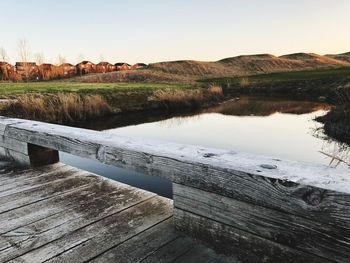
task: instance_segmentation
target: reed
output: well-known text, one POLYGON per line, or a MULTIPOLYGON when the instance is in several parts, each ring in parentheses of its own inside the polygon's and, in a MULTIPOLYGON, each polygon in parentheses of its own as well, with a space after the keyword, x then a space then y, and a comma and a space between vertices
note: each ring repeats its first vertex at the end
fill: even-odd
POLYGON ((174 90, 166 89, 154 91, 152 95, 148 97, 148 101, 160 103, 162 105, 166 108, 170 109, 189 108, 194 108, 199 107, 206 103, 221 100, 224 96, 222 88, 218 86, 211 86, 207 89, 181 90, 174 90))
POLYGON ((43 94, 27 94, 18 96, 17 100, 9 104, 5 110, 10 115, 14 115, 17 117, 39 120, 47 122, 64 123, 74 123, 96 118, 112 113, 112 109, 105 99, 99 95, 91 95, 83 96, 73 93, 59 93, 55 94, 51 94, 47 95, 43 94))

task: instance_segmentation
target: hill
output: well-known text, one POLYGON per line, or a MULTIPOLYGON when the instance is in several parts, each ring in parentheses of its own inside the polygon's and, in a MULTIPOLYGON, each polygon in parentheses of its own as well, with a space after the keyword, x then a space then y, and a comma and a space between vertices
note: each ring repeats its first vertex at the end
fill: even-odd
POLYGON ((328 68, 335 68, 339 67, 350 66, 350 52, 344 54, 324 56, 312 53, 297 53, 285 55, 279 57, 269 54, 245 55, 227 58, 218 61, 210 62, 187 60, 161 62, 149 64, 146 69, 123 72, 116 72, 104 74, 94 74, 81 77, 75 78, 76 81, 85 82, 143 82, 189 82, 202 79, 239 76, 262 74, 278 72, 282 72, 301 71, 328 68))
POLYGON ((345 62, 350 63, 350 52, 346 52, 348 53, 336 54, 331 54, 325 56, 327 57, 341 61, 345 62))
POLYGON ((214 62, 206 62, 186 60, 182 61, 175 61, 154 63, 149 65, 149 69, 171 74, 187 75, 199 77, 219 77, 228 76, 247 75, 287 71, 296 71, 322 68, 348 66, 350 65, 350 61, 345 61, 325 56, 309 53, 296 53, 278 57, 268 54, 246 55, 227 58, 214 62))

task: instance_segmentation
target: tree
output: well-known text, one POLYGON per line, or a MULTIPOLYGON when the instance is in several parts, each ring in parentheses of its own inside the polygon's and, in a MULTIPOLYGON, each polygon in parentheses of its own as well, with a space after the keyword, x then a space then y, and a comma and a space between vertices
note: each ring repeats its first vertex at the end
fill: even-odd
POLYGON ((34 55, 35 61, 37 65, 41 65, 41 64, 45 63, 45 57, 43 53, 35 53, 34 55))
POLYGON ((79 53, 81 54, 78 54, 77 59, 77 63, 78 63, 82 62, 85 58, 83 54, 79 53))
POLYGON ((25 62, 25 63, 29 61, 30 55, 30 51, 28 43, 26 39, 24 38, 18 40, 18 50, 19 58, 21 62, 25 62))
POLYGON ((100 62, 103 62, 104 61, 104 57, 103 54, 99 54, 101 55, 99 56, 100 62))
POLYGON ((58 65, 62 65, 62 64, 66 63, 66 58, 60 54, 59 53, 58 60, 58 65))
POLYGON ((0 47, 0 61, 8 62, 9 61, 9 57, 6 51, 3 47, 0 47))
POLYGON ((26 39, 24 38, 20 39, 19 39, 17 44, 18 46, 18 52, 19 58, 21 63, 22 61, 24 76, 24 77, 27 81, 29 78, 30 72, 30 68, 28 64, 28 63, 30 56, 30 51, 29 46, 26 39))

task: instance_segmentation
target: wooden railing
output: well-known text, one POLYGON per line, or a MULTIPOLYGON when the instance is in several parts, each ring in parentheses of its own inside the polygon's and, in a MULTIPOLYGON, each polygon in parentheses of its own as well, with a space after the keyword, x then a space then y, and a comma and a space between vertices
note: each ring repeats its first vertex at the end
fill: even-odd
POLYGON ((210 244, 223 253, 234 254, 246 258, 248 262, 256 262, 257 257, 263 262, 349 262, 350 256, 350 168, 333 168, 326 166, 286 160, 216 149, 123 137, 101 132, 25 120, 1 117, 0 122, 0 157, 10 159, 23 166, 36 166, 58 162, 58 151, 92 159, 108 164, 168 179, 173 182, 174 216, 175 227, 210 244))

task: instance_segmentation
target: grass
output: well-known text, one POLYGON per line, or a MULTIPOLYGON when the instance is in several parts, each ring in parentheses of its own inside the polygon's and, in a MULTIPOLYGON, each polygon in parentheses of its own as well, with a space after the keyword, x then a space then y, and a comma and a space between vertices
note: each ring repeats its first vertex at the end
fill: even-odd
POLYGON ((87 83, 65 82, 41 82, 19 83, 0 82, 0 97, 8 97, 14 95, 32 93, 38 94, 43 93, 62 93, 71 92, 83 94, 96 94, 112 92, 119 92, 124 93, 132 91, 133 92, 138 92, 147 91, 149 92, 161 89, 190 89, 195 87, 189 84, 164 84, 142 83, 87 83))
POLYGON ((79 123, 111 114, 121 112, 128 112, 159 109, 178 110, 191 108, 195 108, 223 99, 222 89, 219 87, 212 87, 205 89, 187 84, 158 84, 136 83, 82 83, 60 82, 42 82, 38 83, 0 83, 0 98, 14 100, 1 105, 1 114, 9 116, 38 120, 48 122, 67 124, 79 123))
POLYGON ((83 121, 107 115, 113 113, 112 107, 107 103, 105 99, 98 95, 81 96, 73 93, 59 93, 48 96, 40 94, 33 94, 19 95, 16 101, 8 105, 4 111, 16 117, 20 117, 49 122, 64 123, 72 123, 78 120, 83 121))
POLYGON ((302 71, 280 72, 274 73, 253 75, 241 77, 228 77, 207 79, 200 81, 206 83, 211 83, 219 85, 228 86, 242 86, 252 85, 260 83, 268 83, 289 81, 306 80, 310 80, 330 78, 342 78, 350 76, 350 67, 339 67, 341 68, 322 69, 302 71))
POLYGON ((317 120, 325 124, 323 129, 326 135, 336 139, 341 142, 348 143, 346 144, 350 145, 350 89, 339 89, 337 92, 337 98, 335 102, 335 106, 329 113, 324 116, 318 117, 317 120))
POLYGON ((181 90, 158 90, 153 93, 147 100, 161 103, 166 109, 173 108, 190 108, 199 107, 204 103, 222 100, 224 96, 222 88, 217 86, 212 86, 207 89, 181 90))

